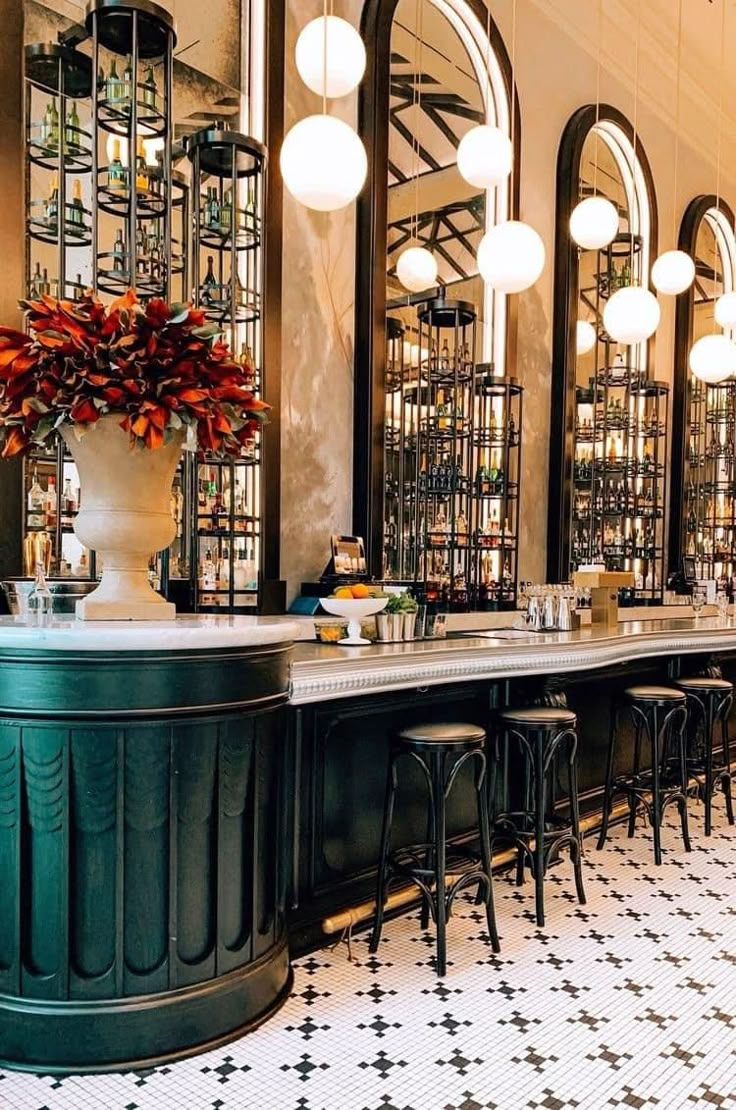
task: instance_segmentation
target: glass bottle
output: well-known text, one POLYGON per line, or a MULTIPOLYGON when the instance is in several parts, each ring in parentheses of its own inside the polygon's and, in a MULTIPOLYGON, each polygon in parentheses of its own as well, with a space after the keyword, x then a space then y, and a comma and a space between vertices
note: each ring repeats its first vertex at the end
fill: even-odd
POLYGON ((57 149, 59 144, 59 118, 56 100, 53 96, 47 108, 47 132, 46 145, 51 149, 57 149))
POLYGON ((116 101, 120 99, 121 95, 121 82, 117 72, 115 59, 113 58, 107 78, 106 83, 106 98, 111 101, 116 101))
POLYGON ((201 297, 204 303, 209 303, 215 298, 215 290, 218 283, 214 273, 213 267, 214 261, 213 256, 207 256, 207 270, 202 285, 201 297))
POLYGON ((114 138, 111 145, 112 155, 108 171, 108 190, 115 192, 121 192, 125 191, 126 185, 126 171, 122 165, 120 139, 114 138))
POLYGON ((139 138, 138 143, 135 164, 135 187, 137 192, 148 192, 150 185, 150 179, 145 160, 145 151, 143 145, 143 140, 139 138))
POLYGON ((232 198, 231 189, 225 191, 222 205, 220 211, 220 223, 223 230, 229 230, 231 225, 232 213, 232 198))
POLYGON ((72 202, 69 216, 70 222, 77 226, 83 226, 84 222, 84 211, 81 193, 81 182, 79 178, 75 178, 73 182, 73 191, 72 202))
POLYGON ((125 269, 125 258, 126 254, 125 247, 122 237, 122 232, 119 228, 116 233, 116 237, 113 246, 113 269, 117 272, 122 273, 125 269))
POLYGON ((38 477, 37 468, 34 467, 32 475, 32 481, 27 497, 27 526, 32 529, 44 528, 46 523, 45 506, 45 493, 39 482, 38 477))
POLYGON ((80 123, 76 101, 72 101, 71 107, 65 121, 65 146, 67 151, 73 152, 79 150, 79 137, 80 123))
POLYGON ((56 228, 58 224, 58 174, 55 169, 52 175, 50 192, 47 200, 44 206, 45 210, 44 214, 46 223, 52 228, 56 228))
POLYGON ((130 57, 123 72, 121 93, 124 101, 129 101, 135 93, 134 81, 133 76, 132 59, 130 57))
POLYGON ((143 102, 145 106, 155 110, 157 99, 157 89, 153 66, 149 65, 146 72, 143 87, 143 102))
POLYGON ((43 564, 37 561, 35 569, 35 579, 33 587, 28 596, 29 618, 43 624, 50 618, 53 607, 53 598, 47 583, 43 564))

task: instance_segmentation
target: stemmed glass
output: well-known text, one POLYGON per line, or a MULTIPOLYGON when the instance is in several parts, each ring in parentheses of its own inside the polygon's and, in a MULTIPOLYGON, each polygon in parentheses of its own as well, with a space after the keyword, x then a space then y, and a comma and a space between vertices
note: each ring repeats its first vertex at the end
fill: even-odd
POLYGON ((706 591, 701 587, 694 587, 692 595, 692 606, 694 614, 697 619, 704 607, 706 599, 706 591))

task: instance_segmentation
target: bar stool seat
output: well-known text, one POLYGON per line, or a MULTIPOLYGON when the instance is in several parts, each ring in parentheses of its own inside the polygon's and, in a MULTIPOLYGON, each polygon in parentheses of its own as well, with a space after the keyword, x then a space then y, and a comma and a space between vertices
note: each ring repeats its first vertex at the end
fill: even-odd
POLYGON ((465 723, 431 723, 411 726, 403 729, 398 733, 398 739, 413 744, 438 744, 449 743, 455 745, 469 744, 473 746, 480 742, 484 742, 486 738, 486 731, 479 726, 465 723))
MULTIPOLYGON (((501 711, 498 715, 499 730, 509 739, 517 742, 524 765, 523 779, 524 799, 523 809, 505 811, 497 815, 494 822, 494 830, 517 849, 517 886, 523 882, 525 868, 528 863, 535 881, 535 906, 537 923, 541 928, 545 922, 544 897, 544 877, 549 866, 564 847, 569 847, 573 864, 577 896, 581 905, 586 903, 581 866, 582 842, 580 831, 577 780, 577 718, 574 712, 564 707, 524 706, 501 711), (559 752, 567 750, 570 797, 570 818, 561 818, 548 810, 548 798, 552 796, 555 762, 559 752)), ((491 797, 495 794, 496 767, 499 761, 498 736, 493 751, 491 797)))
POLYGON ((676 805, 680 815, 683 841, 686 851, 690 851, 687 809, 688 777, 686 758, 685 728, 687 721, 687 698, 684 690, 655 684, 642 684, 626 688, 622 699, 614 708, 611 718, 602 821, 597 846, 600 851, 606 841, 613 798, 618 792, 626 797, 629 809, 628 836, 633 838, 637 812, 642 808, 652 826, 655 864, 661 864, 661 828, 666 807, 676 805), (635 731, 632 769, 624 773, 615 775, 615 762, 620 710, 627 706, 635 731), (651 752, 651 766, 646 770, 641 768, 642 744, 645 739, 651 752))
POLYGON ((416 884, 422 896, 421 926, 428 928, 430 913, 436 924, 437 934, 437 975, 443 977, 446 972, 446 927, 455 897, 461 889, 477 884, 479 900, 485 901, 488 930, 493 950, 498 953, 499 947, 493 901, 490 821, 486 777, 486 730, 474 724, 430 722, 405 727, 393 738, 390 750, 378 871, 375 920, 369 947, 375 953, 380 942, 388 887, 393 879, 402 878, 416 884), (391 852, 391 834, 398 778, 397 765, 402 758, 413 760, 421 768, 428 792, 427 841, 391 852), (446 839, 446 813, 447 801, 463 765, 472 761, 475 765, 475 786, 480 837, 480 854, 464 847, 450 846, 450 861, 446 839))
POLYGON ((690 728, 689 732, 687 762, 688 770, 697 783, 698 795, 704 806, 705 822, 705 835, 710 836, 712 828, 712 798, 719 784, 724 794, 728 824, 734 825, 734 814, 731 790, 730 743, 728 732, 728 719, 734 696, 734 685, 729 681, 719 677, 701 676, 687 676, 678 679, 676 685, 686 694, 690 728), (722 752, 721 762, 716 765, 714 758, 715 735, 719 725, 721 730, 722 752), (698 725, 702 725, 702 734, 699 734, 698 725))
POLYGON ((683 702, 685 697, 682 691, 668 687, 653 685, 640 685, 627 688, 624 692, 624 696, 633 701, 641 701, 652 702, 662 705, 683 702))
POLYGON ((563 707, 536 707, 530 707, 505 710, 500 713, 500 719, 510 723, 535 725, 542 728, 547 727, 556 728, 566 724, 574 726, 577 720, 576 714, 572 711, 563 707))

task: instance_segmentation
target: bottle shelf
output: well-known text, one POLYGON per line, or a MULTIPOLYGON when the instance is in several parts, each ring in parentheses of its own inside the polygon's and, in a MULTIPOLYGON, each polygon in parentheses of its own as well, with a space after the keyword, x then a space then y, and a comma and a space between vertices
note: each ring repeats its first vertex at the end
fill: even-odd
MULTIPOLYGON (((116 96, 105 95, 100 96, 98 92, 97 102, 99 126, 111 135, 127 134, 131 124, 132 112, 132 99, 129 93, 116 96)), ((146 86, 139 83, 136 98, 136 120, 139 130, 146 139, 166 137, 167 129, 167 115, 154 104, 150 103, 150 95, 146 97, 146 86)))
POLYGON ((220 221, 211 224, 204 221, 204 215, 200 216, 199 236, 202 246, 218 251, 227 250, 233 245, 237 253, 253 250, 261 246, 261 221, 254 213, 243 209, 235 209, 235 234, 229 221, 224 224, 220 221))
MULTIPOLYGON (((58 144, 51 146, 41 138, 41 123, 32 123, 27 142, 27 153, 29 161, 33 164, 49 171, 60 170, 67 174, 85 175, 91 172, 92 164, 91 135, 81 129, 73 128, 76 138, 72 141, 68 138, 61 153, 58 144)), ((67 131, 71 129, 68 123, 67 131)))

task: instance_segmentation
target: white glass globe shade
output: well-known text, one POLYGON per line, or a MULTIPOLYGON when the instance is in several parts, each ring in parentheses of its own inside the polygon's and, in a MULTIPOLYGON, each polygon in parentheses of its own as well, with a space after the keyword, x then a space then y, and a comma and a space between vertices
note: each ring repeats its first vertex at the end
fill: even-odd
POLYGON ((335 15, 316 17, 303 28, 298 37, 295 50, 296 67, 302 79, 309 89, 321 96, 332 98, 344 96, 357 87, 363 76, 366 64, 366 51, 358 31, 347 21, 335 15), (325 89, 325 17, 327 22, 327 60, 325 89))
POLYGON ((584 354, 592 350, 596 343, 597 335, 594 325, 588 321, 584 321, 578 320, 576 326, 576 350, 577 354, 584 354))
POLYGON ((723 294, 715 300, 714 313, 716 322, 723 328, 736 328, 736 292, 729 292, 723 294))
POLYGON ((695 265, 693 260, 686 252, 679 250, 666 251, 656 259, 652 267, 651 276, 653 285, 660 293, 668 295, 677 295, 689 288, 695 277, 695 265))
POLYGON ((583 249, 600 249, 610 244, 618 232, 619 226, 619 215, 614 204, 602 196, 591 196, 579 202, 572 212, 570 218, 570 232, 573 239, 583 249))
POLYGON ((702 337, 695 342, 690 350, 689 359, 690 370, 696 378, 710 384, 715 384, 722 381, 736 373, 736 346, 728 337, 721 333, 714 333, 702 337))
POLYGON ((354 200, 364 183, 367 171, 367 158, 363 144, 354 130, 346 123, 334 117, 321 114, 306 117, 293 126, 284 139, 280 155, 280 166, 286 188, 301 203, 309 208, 321 211, 332 211, 342 208, 354 200))
POLYGON ((538 233, 528 224, 512 220, 497 224, 484 235, 479 245, 477 259, 479 271, 485 282, 493 288, 504 293, 518 293, 532 286, 542 273, 545 261, 544 243, 538 233))
POLYGON ((613 341, 626 345, 638 343, 650 338, 660 322, 660 309, 656 298, 650 291, 638 286, 625 286, 615 292, 607 302, 603 314, 603 323, 606 331, 613 341))
POLYGON ((497 186, 509 176, 512 168, 513 150, 510 138, 500 128, 490 125, 478 125, 469 130, 462 138, 457 150, 457 162, 458 170, 463 179, 472 185, 481 188, 488 188, 497 186))
POLYGON ((435 285, 437 280, 438 269, 436 260, 428 249, 420 247, 411 247, 404 250, 399 256, 396 268, 398 279, 405 288, 412 292, 421 292, 435 285))

